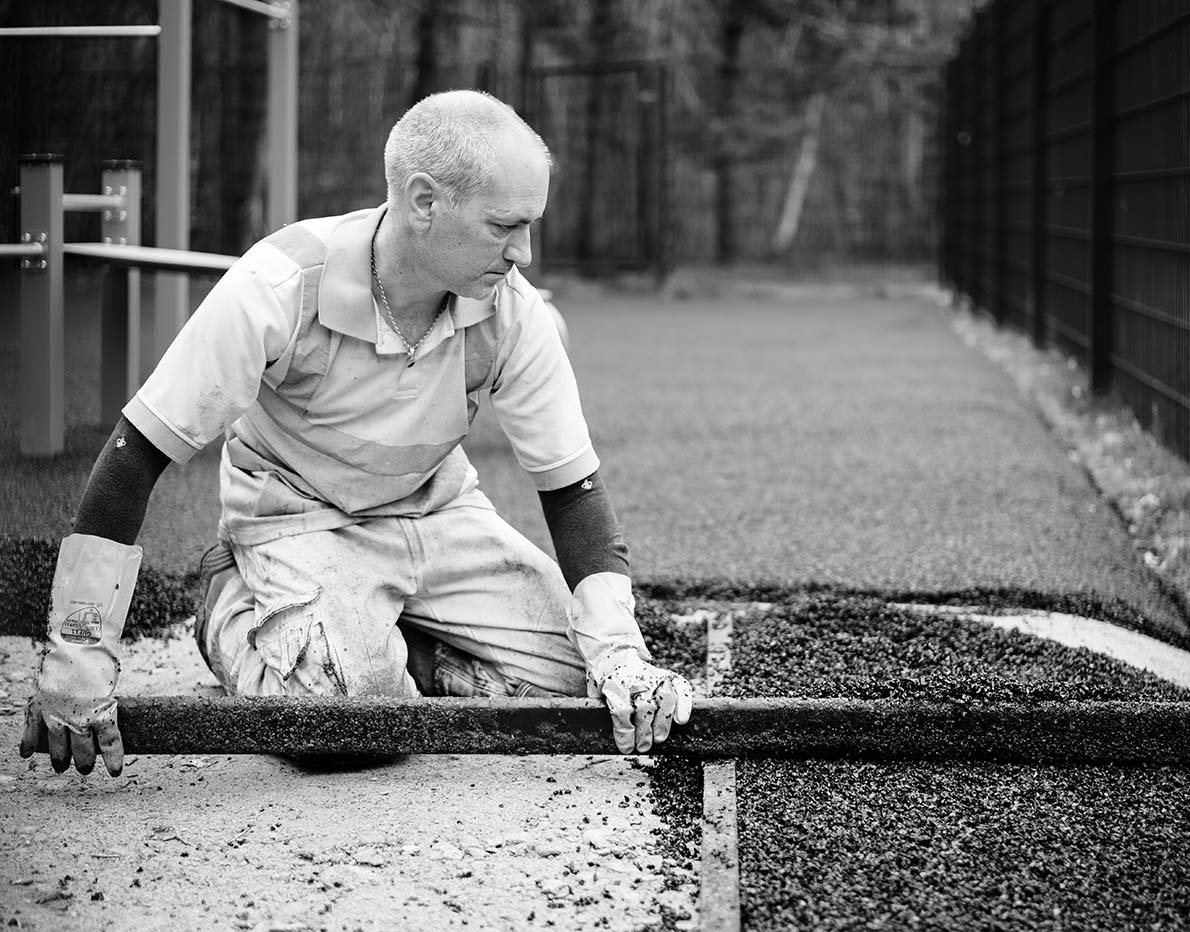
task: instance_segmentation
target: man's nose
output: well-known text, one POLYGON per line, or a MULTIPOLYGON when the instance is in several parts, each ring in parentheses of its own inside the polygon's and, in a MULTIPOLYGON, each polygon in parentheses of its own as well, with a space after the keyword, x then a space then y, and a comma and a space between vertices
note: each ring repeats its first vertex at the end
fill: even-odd
POLYGON ((505 248, 504 258, 522 268, 529 266, 532 260, 531 239, 530 230, 527 224, 517 226, 510 235, 505 248))

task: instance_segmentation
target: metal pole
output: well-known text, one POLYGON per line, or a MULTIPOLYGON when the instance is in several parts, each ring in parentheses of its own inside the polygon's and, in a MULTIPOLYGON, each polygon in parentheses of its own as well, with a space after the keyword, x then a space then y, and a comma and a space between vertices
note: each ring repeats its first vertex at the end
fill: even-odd
POLYGON ((86 38, 103 37, 113 38, 132 37, 154 37, 160 35, 161 27, 154 25, 109 25, 107 26, 51 26, 29 27, 10 27, 0 28, 0 37, 52 37, 59 38, 82 37, 86 38))
MULTIPOLYGON (((160 0, 161 35, 158 50, 156 225, 156 246, 184 250, 189 247, 190 183, 190 119, 192 11, 191 0, 160 0)), ((154 360, 159 359, 189 316, 189 281, 185 274, 158 272, 155 284, 154 360)))
POLYGON ((64 450, 64 337, 63 260, 62 245, 64 236, 63 193, 63 156, 38 154, 22 156, 20 169, 21 237, 23 241, 43 244, 44 255, 21 260, 20 309, 20 451, 23 456, 54 456, 64 450))
POLYGON ((267 154, 269 167, 266 218, 271 232, 297 219, 298 125, 298 55, 299 49, 298 0, 284 0, 279 6, 287 12, 286 18, 269 20, 268 52, 267 154))
MULTIPOLYGON (((123 406, 139 386, 140 372, 141 309, 140 293, 141 275, 139 269, 108 265, 105 270, 102 329, 102 358, 100 424, 113 427, 119 420, 123 406)), ((136 161, 104 161, 101 181, 103 193, 122 197, 126 205, 123 209, 105 211, 102 217, 101 237, 104 243, 120 246, 139 246, 141 239, 141 167, 136 161)))

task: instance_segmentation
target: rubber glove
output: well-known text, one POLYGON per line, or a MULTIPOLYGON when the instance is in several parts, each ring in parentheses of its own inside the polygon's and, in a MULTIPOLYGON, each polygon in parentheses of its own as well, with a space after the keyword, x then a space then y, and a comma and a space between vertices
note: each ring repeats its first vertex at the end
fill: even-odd
POLYGON ((605 699, 612 718, 615 741, 621 753, 645 752, 668 737, 672 723, 684 724, 689 720, 692 706, 692 688, 684 677, 654 666, 633 614, 635 606, 629 576, 611 572, 601 572, 585 577, 575 588, 568 612, 568 636, 586 665, 589 697, 605 699))
POLYGON ((94 767, 98 749, 110 774, 116 776, 122 771, 124 752, 118 727, 115 688, 119 671, 119 644, 142 557, 142 547, 125 545, 97 536, 74 534, 63 539, 51 591, 51 605, 36 694, 30 699, 20 750, 21 757, 32 756, 44 731, 53 767, 59 773, 66 771, 72 759, 79 773, 88 774, 94 767))

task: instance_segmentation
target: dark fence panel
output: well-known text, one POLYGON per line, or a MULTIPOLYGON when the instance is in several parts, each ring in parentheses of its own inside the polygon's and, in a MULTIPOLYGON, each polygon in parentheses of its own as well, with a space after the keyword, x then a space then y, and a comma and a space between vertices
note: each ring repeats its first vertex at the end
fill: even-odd
POLYGON ((1154 0, 1137 4, 1106 0, 998 0, 982 10, 945 72, 946 104, 941 117, 944 149, 940 268, 942 278, 1001 322, 1025 331, 1040 345, 1054 345, 1086 365, 1092 391, 1115 391, 1133 409, 1139 421, 1183 457, 1190 458, 1190 14, 1183 0, 1154 0))

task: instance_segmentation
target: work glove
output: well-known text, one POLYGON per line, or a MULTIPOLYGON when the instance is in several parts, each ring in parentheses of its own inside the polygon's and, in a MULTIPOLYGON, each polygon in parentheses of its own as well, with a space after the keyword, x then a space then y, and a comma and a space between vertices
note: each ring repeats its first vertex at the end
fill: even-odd
POLYGON ((612 718, 614 739, 621 753, 645 752, 668 737, 672 723, 684 724, 689 720, 692 707, 692 689, 685 677, 654 666, 633 614, 635 605, 629 577, 619 573, 603 572, 585 577, 575 588, 568 610, 568 636, 587 667, 588 697, 605 699, 612 718))
POLYGON ((32 756, 45 732, 53 769, 60 774, 68 768, 72 758, 79 773, 88 774, 93 769, 98 749, 111 776, 122 772, 124 751, 117 723, 115 688, 119 671, 119 644, 140 564, 143 549, 90 535, 72 534, 63 540, 52 585, 46 647, 43 652, 36 693, 28 704, 20 752, 22 758, 32 756))

